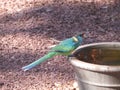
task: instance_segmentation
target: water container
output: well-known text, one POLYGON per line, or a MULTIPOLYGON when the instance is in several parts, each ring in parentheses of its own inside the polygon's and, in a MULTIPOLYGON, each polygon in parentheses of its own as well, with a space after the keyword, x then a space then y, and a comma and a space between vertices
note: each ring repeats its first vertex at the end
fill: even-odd
POLYGON ((101 43, 95 43, 79 46, 73 53, 72 57, 69 58, 70 63, 72 64, 74 69, 77 82, 78 82, 79 90, 120 90, 120 43, 118 42, 103 42, 101 43))

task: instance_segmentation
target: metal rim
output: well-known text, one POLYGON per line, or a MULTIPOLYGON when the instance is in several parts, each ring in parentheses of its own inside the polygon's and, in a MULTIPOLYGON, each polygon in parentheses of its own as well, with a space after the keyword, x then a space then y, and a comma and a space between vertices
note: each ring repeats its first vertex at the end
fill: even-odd
MULTIPOLYGON (((70 57, 69 60, 73 66, 79 67, 80 68, 89 70, 93 71, 106 72, 113 72, 120 71, 120 66, 116 66, 104 65, 95 64, 89 63, 82 61, 78 60, 74 57, 70 57)), ((106 46, 104 45, 108 46, 108 45, 116 47, 120 47, 120 42, 102 42, 100 43, 95 43, 84 45, 79 46, 73 53, 74 54, 76 50, 82 49, 87 47, 94 46, 99 46, 103 45, 106 46)))

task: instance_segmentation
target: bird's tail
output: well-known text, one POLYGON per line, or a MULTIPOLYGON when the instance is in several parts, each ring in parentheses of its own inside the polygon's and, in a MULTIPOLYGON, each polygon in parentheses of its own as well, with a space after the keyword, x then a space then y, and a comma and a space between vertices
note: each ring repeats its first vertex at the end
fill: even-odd
POLYGON ((33 68, 34 67, 45 61, 50 58, 51 58, 57 54, 54 52, 49 52, 49 53, 37 60, 33 62, 26 66, 22 67, 22 70, 26 71, 33 68))

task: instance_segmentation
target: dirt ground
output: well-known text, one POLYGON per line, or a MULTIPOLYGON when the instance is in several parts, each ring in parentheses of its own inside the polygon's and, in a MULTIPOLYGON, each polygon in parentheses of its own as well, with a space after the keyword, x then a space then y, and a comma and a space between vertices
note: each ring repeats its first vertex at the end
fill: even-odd
POLYGON ((65 56, 57 56, 43 63, 30 71, 24 72, 21 69, 21 67, 30 63, 36 60, 45 54, 46 54, 49 49, 48 47, 56 44, 60 41, 70 37, 80 32, 84 32, 86 36, 84 39, 83 44, 86 44, 96 42, 106 42, 104 41, 113 42, 120 42, 120 0, 0 0, 0 57, 0 90, 77 90, 74 83, 75 81, 73 68, 65 56), (93 2, 90 1, 95 1, 93 2))

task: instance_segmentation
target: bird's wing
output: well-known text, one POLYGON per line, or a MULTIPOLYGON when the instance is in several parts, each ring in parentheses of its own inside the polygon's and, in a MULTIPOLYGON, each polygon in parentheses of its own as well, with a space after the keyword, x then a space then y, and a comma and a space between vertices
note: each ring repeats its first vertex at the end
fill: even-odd
POLYGON ((55 46, 53 49, 52 47, 52 51, 63 53, 69 52, 73 50, 75 48, 71 45, 59 45, 55 46))
POLYGON ((75 49, 74 44, 75 44, 71 38, 64 40, 60 43, 54 47, 53 46, 52 51, 63 53, 67 53, 73 51, 75 49))

